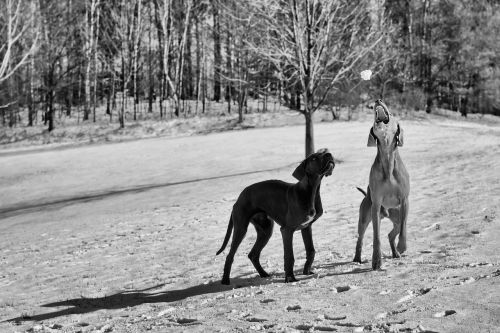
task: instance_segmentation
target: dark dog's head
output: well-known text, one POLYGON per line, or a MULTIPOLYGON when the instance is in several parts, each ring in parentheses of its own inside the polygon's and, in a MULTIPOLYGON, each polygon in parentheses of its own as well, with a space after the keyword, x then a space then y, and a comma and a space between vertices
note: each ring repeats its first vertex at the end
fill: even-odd
POLYGON ((386 105, 381 100, 377 100, 374 105, 375 115, 374 123, 369 134, 367 146, 375 146, 379 145, 383 147, 390 147, 403 146, 403 131, 395 118, 389 111, 386 105))
POLYGON ((292 175, 297 179, 300 180, 306 176, 306 175, 311 176, 327 176, 331 175, 335 165, 333 157, 331 153, 326 149, 321 149, 312 154, 300 163, 300 164, 295 170, 292 175))

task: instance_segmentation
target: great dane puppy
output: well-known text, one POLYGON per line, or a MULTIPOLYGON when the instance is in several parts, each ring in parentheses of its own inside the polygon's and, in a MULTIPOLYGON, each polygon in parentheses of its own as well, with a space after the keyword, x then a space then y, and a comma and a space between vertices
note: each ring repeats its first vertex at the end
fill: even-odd
POLYGON ((371 169, 368 188, 366 193, 360 189, 365 195, 359 209, 358 234, 355 256, 353 261, 361 263, 361 254, 364 234, 369 223, 373 220, 373 245, 372 266, 373 270, 380 269, 382 262, 380 244, 380 221, 382 217, 388 217, 393 223, 393 228, 388 236, 393 258, 399 258, 406 249, 406 228, 409 205, 408 198, 410 189, 409 176, 397 149, 403 145, 403 130, 382 100, 377 100, 374 107, 375 113, 374 123, 370 131, 367 146, 372 147, 377 147, 377 154, 371 169), (399 234, 398 246, 395 246, 395 238, 399 234))
POLYGON ((320 184, 323 177, 331 175, 335 164, 332 154, 326 149, 322 149, 312 154, 299 164, 293 173, 298 182, 294 184, 276 180, 269 180, 253 184, 244 189, 233 206, 232 212, 224 241, 217 255, 224 250, 234 229, 231 246, 225 262, 222 284, 230 284, 230 273, 235 254, 247 231, 249 223, 253 224, 257 232, 257 239, 248 256, 257 271, 261 277, 269 277, 268 273, 263 269, 259 261, 261 252, 270 239, 273 229, 273 223, 276 222, 281 228, 284 250, 285 283, 297 281, 293 271, 294 262, 293 247, 293 233, 297 230, 301 230, 306 252, 306 262, 302 274, 311 274, 311 267, 315 254, 311 226, 323 213, 320 195, 320 184))

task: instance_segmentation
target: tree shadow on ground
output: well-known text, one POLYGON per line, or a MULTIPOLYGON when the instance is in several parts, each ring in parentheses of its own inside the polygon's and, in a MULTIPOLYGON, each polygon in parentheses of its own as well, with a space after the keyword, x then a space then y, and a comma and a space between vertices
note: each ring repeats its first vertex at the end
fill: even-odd
MULTIPOLYGON (((367 273, 373 270, 372 269, 372 268, 355 266, 352 270, 347 271, 333 272, 331 272, 320 276, 323 277, 335 276, 346 275, 354 274, 367 273)), ((348 265, 353 265, 355 264, 351 261, 347 261, 343 262, 339 262, 320 265, 316 266, 316 268, 321 269, 328 270, 332 270, 338 267, 348 265)))
POLYGON ((63 208, 74 204, 85 203, 121 195, 131 194, 135 194, 161 188, 200 182, 207 181, 216 180, 247 175, 270 172, 284 169, 293 166, 298 163, 291 163, 286 165, 277 167, 257 170, 253 170, 236 173, 205 177, 187 180, 149 184, 138 185, 125 188, 112 189, 77 195, 65 198, 54 198, 50 201, 44 202, 22 202, 10 207, 0 207, 0 219, 11 217, 27 213, 31 213, 46 210, 54 210, 63 208))

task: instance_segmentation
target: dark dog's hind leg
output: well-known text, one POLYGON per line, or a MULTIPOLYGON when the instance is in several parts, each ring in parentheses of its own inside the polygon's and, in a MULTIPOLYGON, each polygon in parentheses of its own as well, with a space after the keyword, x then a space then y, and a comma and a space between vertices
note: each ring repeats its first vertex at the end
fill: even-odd
POLYGON ((233 236, 230 250, 226 258, 224 269, 223 277, 221 283, 226 285, 230 285, 230 273, 235 254, 241 242, 244 238, 246 234, 249 222, 249 221, 241 218, 243 217, 233 213, 232 217, 233 219, 233 236))
POLYGON ((367 227, 371 220, 371 206, 372 204, 371 199, 367 194, 361 203, 359 210, 358 232, 358 236, 355 253, 354 262, 361 263, 361 257, 363 242, 364 235, 367 227))
POLYGON ((312 233, 312 229, 310 224, 309 226, 301 230, 302 236, 306 251, 306 262, 304 266, 303 273, 305 275, 310 275, 315 273, 311 271, 311 267, 315 257, 315 249, 313 244, 312 233))
POLYGON ((252 223, 254 224, 257 234, 257 238, 255 243, 253 247, 248 256, 257 271, 261 277, 269 277, 269 275, 262 267, 260 263, 260 255, 262 250, 267 244, 272 235, 274 222, 268 218, 266 214, 263 213, 255 215, 252 219, 252 223))

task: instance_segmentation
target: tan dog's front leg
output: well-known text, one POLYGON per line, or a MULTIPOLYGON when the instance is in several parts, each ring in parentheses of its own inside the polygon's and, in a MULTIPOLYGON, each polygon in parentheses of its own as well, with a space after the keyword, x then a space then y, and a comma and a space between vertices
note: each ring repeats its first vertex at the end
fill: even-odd
POLYGON ((284 261, 285 279, 285 283, 289 282, 293 282, 297 281, 294 275, 293 269, 294 265, 293 242, 293 230, 285 227, 281 227, 281 230, 284 248, 284 261))
POLYGON ((312 237, 312 229, 310 224, 309 226, 301 230, 303 240, 306 252, 306 262, 304 266, 303 273, 305 275, 310 275, 315 273, 311 271, 311 267, 315 257, 315 250, 312 237))
POLYGON ((381 252, 380 231, 380 214, 381 202, 373 202, 371 209, 372 216, 373 232, 373 244, 372 267, 373 270, 377 270, 381 268, 382 262, 381 252))

